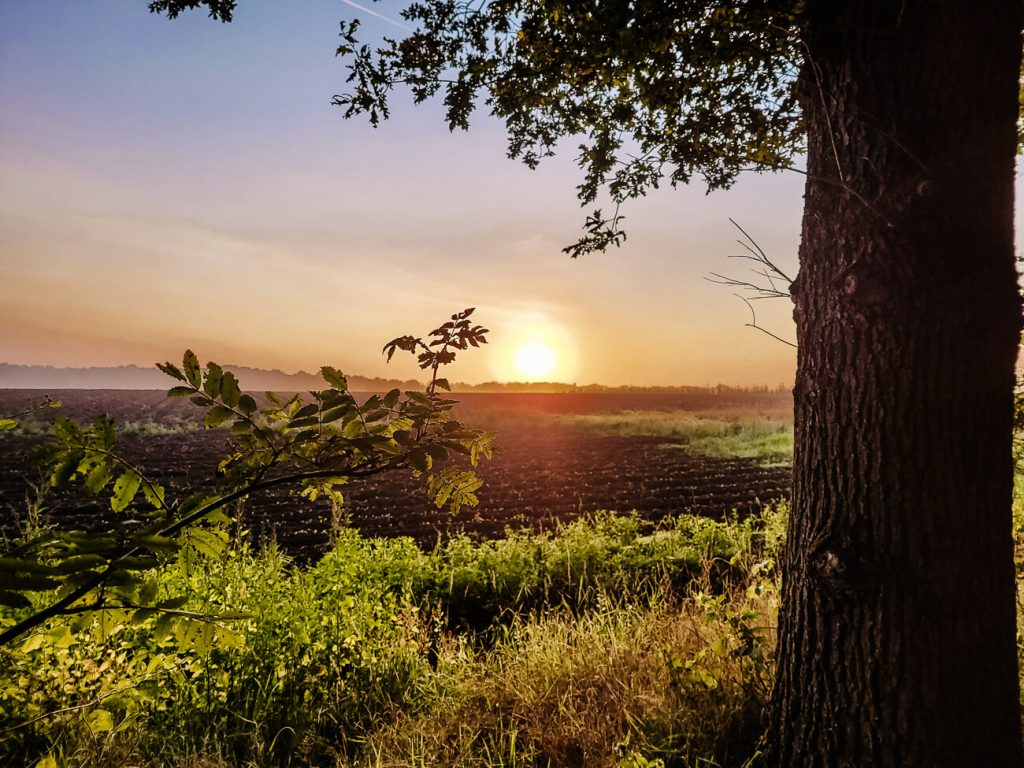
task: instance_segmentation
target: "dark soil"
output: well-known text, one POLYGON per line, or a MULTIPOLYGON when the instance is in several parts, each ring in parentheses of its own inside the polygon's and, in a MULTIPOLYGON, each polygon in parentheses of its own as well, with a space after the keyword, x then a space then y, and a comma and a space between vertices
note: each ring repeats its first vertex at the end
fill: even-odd
MULTIPOLYGON (((480 505, 454 516, 431 505, 419 481, 402 472, 351 483, 346 493, 351 524, 371 536, 409 535, 425 546, 459 531, 479 538, 501 536, 507 528, 547 528, 597 510, 635 511, 652 522, 684 511, 719 518, 734 510, 741 514, 788 495, 789 467, 764 467, 754 460, 711 458, 665 447, 659 438, 609 436, 587 429, 555 423, 543 414, 612 412, 622 410, 732 410, 738 408, 789 407, 785 397, 742 395, 629 395, 625 394, 493 395, 459 395, 461 416, 468 424, 496 425, 498 453, 478 470, 485 483, 480 492, 480 505)), ((225 453, 227 434, 221 431, 183 431, 177 434, 127 434, 118 440, 122 450, 170 489, 214 484, 216 463, 225 453)), ((325 546, 332 523, 329 505, 311 503, 282 491, 252 498, 244 509, 244 525, 255 538, 273 536, 284 549, 299 556, 309 556, 325 546)), ((105 413, 119 422, 187 423, 200 412, 185 401, 168 399, 159 391, 76 390, 50 394, 63 402, 62 414, 85 422, 105 413)), ((28 461, 31 450, 42 438, 0 433, 0 528, 16 530, 16 517, 23 513, 30 480, 40 477, 28 461)), ((50 518, 62 528, 98 528, 109 524, 114 516, 104 504, 76 493, 57 492, 48 500, 50 518)), ((0 414, 15 412, 43 393, 0 389, 0 414)), ((48 409, 41 414, 50 419, 59 411, 48 409)))

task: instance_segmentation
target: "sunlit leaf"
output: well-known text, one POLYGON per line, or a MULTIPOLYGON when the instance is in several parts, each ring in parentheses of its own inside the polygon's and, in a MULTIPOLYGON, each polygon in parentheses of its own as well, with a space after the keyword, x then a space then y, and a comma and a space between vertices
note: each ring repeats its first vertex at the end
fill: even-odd
POLYGON ((138 490, 141 483, 141 478, 138 473, 131 469, 128 469, 121 474, 114 484, 111 500, 111 506, 114 512, 120 512, 127 508, 134 498, 138 490))
POLYGON ((107 710, 101 708, 97 708, 90 712, 86 717, 86 721, 91 730, 96 733, 101 733, 113 730, 114 726, 113 714, 107 710))
POLYGON ((143 494, 148 503, 157 509, 161 509, 165 507, 165 503, 164 499, 165 495, 164 488, 159 484, 152 482, 147 482, 142 485, 143 494))
POLYGON ((105 461, 96 465, 89 473, 84 483, 84 488, 86 492, 92 495, 96 495, 107 485, 111 478, 112 472, 110 465, 105 461))

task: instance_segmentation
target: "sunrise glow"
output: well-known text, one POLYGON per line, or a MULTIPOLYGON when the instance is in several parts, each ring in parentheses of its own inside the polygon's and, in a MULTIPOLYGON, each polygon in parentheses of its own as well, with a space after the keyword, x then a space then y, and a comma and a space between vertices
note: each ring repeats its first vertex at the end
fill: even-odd
POLYGON ((516 369, 526 380, 541 380, 546 378, 555 370, 557 363, 557 356, 550 346, 540 341, 532 341, 522 346, 517 353, 515 360, 516 369))

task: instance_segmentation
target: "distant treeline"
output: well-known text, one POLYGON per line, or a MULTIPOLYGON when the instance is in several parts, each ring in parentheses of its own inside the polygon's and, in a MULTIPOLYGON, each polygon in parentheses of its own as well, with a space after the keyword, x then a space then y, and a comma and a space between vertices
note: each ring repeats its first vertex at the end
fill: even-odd
POLYGON ((772 388, 767 385, 733 386, 721 384, 700 386, 692 385, 637 386, 633 385, 609 386, 597 384, 580 385, 558 382, 502 382, 490 381, 475 385, 456 382, 452 384, 453 392, 474 392, 497 393, 508 392, 567 393, 680 394, 732 394, 736 393, 751 394, 776 394, 789 393, 791 389, 790 385, 780 384, 772 388))
MULTIPOLYGON (((0 363, 0 389, 167 389, 170 385, 168 378, 158 370, 136 366, 68 368, 0 363)), ((677 394, 787 393, 791 388, 781 383, 774 388, 766 385, 739 387, 721 384, 701 386, 608 386, 597 384, 580 385, 558 382, 505 382, 489 381, 477 385, 453 382, 453 392, 510 393, 519 392, 554 393, 630 393, 677 394)), ((302 371, 291 374, 278 370, 257 369, 243 366, 225 365, 224 368, 235 373, 244 389, 251 391, 274 391, 287 392, 323 389, 324 383, 319 375, 302 371)), ((404 380, 348 375, 349 388, 354 391, 377 392, 392 389, 422 389, 424 384, 414 379, 404 380)))
MULTIPOLYGON (((0 389, 168 389, 174 382, 156 368, 145 368, 134 366, 76 368, 60 368, 49 366, 35 366, 0 363, 0 389)), ((320 375, 303 371, 291 374, 276 370, 269 370, 224 364, 225 369, 234 372, 245 390, 289 392, 324 389, 325 383, 320 375)), ((421 389, 423 384, 415 380, 401 380, 353 375, 347 377, 350 388, 355 391, 382 391, 397 387, 401 389, 421 389)))

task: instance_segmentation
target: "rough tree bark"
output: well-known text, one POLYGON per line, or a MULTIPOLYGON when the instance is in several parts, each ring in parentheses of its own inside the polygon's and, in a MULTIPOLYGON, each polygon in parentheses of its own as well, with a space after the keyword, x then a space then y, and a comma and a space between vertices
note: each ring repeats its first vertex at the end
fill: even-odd
POLYGON ((1022 760, 1015 638, 1015 603, 1010 505, 1012 485, 1011 434, 1014 364, 1021 326, 1021 307, 1016 284, 1012 217, 1021 20, 1018 0, 851 0, 807 2, 807 47, 801 87, 809 138, 800 272, 793 288, 799 345, 795 400, 794 482, 779 631, 779 662, 767 741, 771 764, 781 766, 1021 766, 1022 760))

